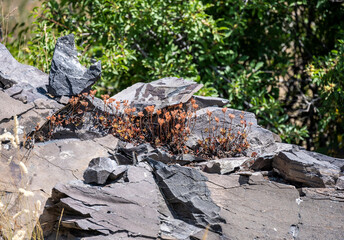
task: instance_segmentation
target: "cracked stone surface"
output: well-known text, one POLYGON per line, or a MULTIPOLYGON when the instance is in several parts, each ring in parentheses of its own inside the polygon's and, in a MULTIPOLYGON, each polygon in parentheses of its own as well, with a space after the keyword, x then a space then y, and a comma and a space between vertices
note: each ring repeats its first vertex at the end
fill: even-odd
MULTIPOLYGON (((130 174, 130 181, 126 182, 110 184, 101 187, 89 185, 79 181, 74 181, 64 185, 60 184, 54 187, 50 205, 47 209, 50 215, 58 214, 65 207, 65 213, 61 222, 61 232, 63 237, 63 231, 73 229, 75 238, 85 235, 92 236, 102 235, 103 239, 110 239, 105 236, 111 236, 111 239, 128 239, 132 238, 145 239, 157 239, 160 228, 159 226, 160 222, 158 209, 159 207, 159 196, 160 192, 155 183, 152 173, 143 167, 137 167, 131 166, 128 171, 135 172, 135 174, 130 174)), ((47 235, 49 229, 45 229, 47 235)), ((53 237, 47 239, 56 239, 53 237)))

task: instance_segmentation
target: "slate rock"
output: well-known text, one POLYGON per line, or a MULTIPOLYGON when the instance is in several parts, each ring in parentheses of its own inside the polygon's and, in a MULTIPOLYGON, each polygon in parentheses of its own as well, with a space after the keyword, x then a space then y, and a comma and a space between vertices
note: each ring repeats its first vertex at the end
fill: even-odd
POLYGON ((11 54, 4 45, 0 43, 0 88, 6 89, 11 87, 16 84, 24 84, 22 85, 28 84, 35 88, 45 87, 48 83, 48 75, 45 73, 31 66, 22 64, 17 61, 11 54))
POLYGON ((19 116, 33 108, 35 106, 32 104, 25 104, 19 101, 12 98, 2 91, 0 89, 0 110, 1 108, 0 115, 0 122, 5 121, 3 120, 8 120, 14 116, 16 115, 19 116))
POLYGON ((192 97, 196 100, 196 103, 199 107, 199 109, 209 107, 222 107, 228 104, 229 102, 229 100, 221 98, 215 97, 213 97, 199 96, 196 95, 192 97))
POLYGON ((25 84, 21 83, 13 86, 5 90, 5 92, 13 98, 23 102, 24 103, 29 103, 34 101, 38 99, 41 99, 48 100, 48 97, 44 94, 46 94, 46 87, 44 86, 45 87, 36 88, 29 84, 25 84))
POLYGON ((340 168, 328 162, 324 161, 320 161, 307 154, 305 151, 289 151, 291 152, 282 151, 274 158, 273 163, 273 168, 277 170, 280 175, 287 180, 303 184, 304 186, 317 187, 333 187, 340 173, 340 168))
POLYGON ((187 223, 178 219, 171 218, 161 217, 161 222, 160 226, 161 238, 164 239, 171 239, 186 240, 190 239, 190 236, 194 235, 199 232, 203 232, 203 229, 187 223))
POLYGON ((211 160, 204 163, 199 164, 202 168, 204 172, 211 173, 224 174, 228 174, 240 169, 242 165, 246 162, 250 160, 250 158, 244 157, 239 157, 237 158, 226 158, 215 160, 211 160))
POLYGON ((56 220, 63 207, 65 209, 60 225, 61 237, 72 236, 74 240, 83 237, 99 237, 99 239, 129 239, 135 237, 135 239, 142 239, 146 238, 157 239, 160 230, 159 201, 160 193, 151 172, 144 168, 131 166, 128 170, 134 174, 130 182, 112 183, 105 186, 94 186, 86 184, 81 181, 73 181, 67 184, 59 184, 54 187, 50 201, 43 216, 46 221, 54 219, 53 222, 41 222, 48 240, 52 232, 54 226, 60 224, 56 220))
POLYGON ((190 100, 193 94, 197 92, 204 85, 194 82, 185 80, 181 78, 170 77, 161 79, 148 83, 137 83, 115 95, 110 97, 118 101, 128 100, 128 102, 132 107, 136 107, 138 111, 144 111, 145 106, 154 105, 156 110, 164 108, 168 106, 172 106, 181 103, 185 103, 190 100))
POLYGON ((49 85, 48 89, 49 93, 55 96, 73 96, 86 91, 89 91, 91 86, 100 78, 101 74, 101 65, 100 61, 93 65, 88 69, 81 65, 77 57, 77 52, 75 47, 74 36, 75 35, 71 34, 66 36, 60 37, 57 41, 52 59, 51 68, 49 76, 49 85))
POLYGON ((85 183, 89 183, 104 184, 107 180, 111 173, 115 170, 118 165, 117 165, 116 161, 106 157, 99 157, 91 160, 88 167, 85 171, 83 176, 84 178, 85 183))
POLYGON ((320 161, 325 161, 330 163, 340 168, 343 173, 344 171, 344 159, 336 158, 332 157, 322 154, 316 152, 306 151, 306 155, 307 154, 320 161))
POLYGON ((157 179, 157 182, 168 204, 174 211, 177 217, 178 218, 190 224, 206 227, 209 223, 212 227, 217 228, 219 223, 224 221, 219 215, 220 209, 212 200, 210 192, 206 185, 207 178, 197 170, 192 168, 177 166, 179 165, 161 166, 154 172, 157 179))
POLYGON ((303 148, 301 147, 293 144, 281 143, 277 142, 273 145, 275 147, 268 149, 272 151, 269 152, 266 148, 266 151, 258 155, 253 164, 251 167, 252 169, 257 171, 260 170, 264 171, 268 171, 273 169, 272 164, 273 160, 277 154, 278 155, 280 151, 293 151, 291 150, 299 151, 303 148))
POLYGON ((257 182, 253 185, 249 185, 247 181, 242 181, 243 176, 237 175, 228 175, 208 174, 204 173, 208 178, 207 185, 211 193, 213 201, 222 208, 220 214, 227 221, 221 225, 223 230, 223 235, 227 236, 231 239, 239 240, 242 239, 293 239, 293 237, 289 232, 291 226, 298 224, 298 206, 295 200, 299 198, 299 193, 293 186, 267 181, 257 182))

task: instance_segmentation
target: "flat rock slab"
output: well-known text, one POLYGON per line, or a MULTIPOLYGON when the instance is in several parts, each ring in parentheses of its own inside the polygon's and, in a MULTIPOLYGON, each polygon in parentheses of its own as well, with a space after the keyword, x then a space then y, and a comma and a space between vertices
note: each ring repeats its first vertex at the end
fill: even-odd
POLYGON ((295 200, 299 198, 298 191, 292 186, 267 181, 252 185, 247 185, 247 179, 243 181, 245 177, 237 175, 223 175, 207 174, 208 180, 207 184, 211 192, 212 198, 221 209, 220 215, 226 220, 227 224, 221 224, 223 230, 223 234, 231 237, 228 239, 292 239, 292 235, 290 231, 291 226, 298 224, 298 206, 295 200))
POLYGON ((81 181, 75 181, 64 185, 59 183, 53 190, 51 202, 51 207, 48 208, 47 213, 55 215, 55 219, 63 208, 65 209, 60 228, 62 233, 66 230, 72 230, 74 237, 86 236, 90 237, 100 235, 97 239, 129 239, 133 238, 137 239, 157 239, 160 230, 159 207, 159 197, 160 193, 153 176, 151 172, 144 168, 131 166, 129 170, 134 171, 129 182, 115 183, 100 187, 86 184, 81 181))
POLYGON ((8 95, 0 90, 0 122, 5 121, 3 120, 8 120, 14 116, 17 115, 17 116, 21 115, 34 107, 35 106, 31 103, 29 104, 25 104, 20 101, 16 100, 12 98, 8 95))
POLYGON ((0 43, 0 88, 8 88, 16 84, 29 84, 35 88, 44 87, 48 82, 48 75, 32 66, 22 64, 17 61, 11 54, 4 45, 0 43))
POLYGON ((299 205, 299 222, 297 230, 297 239, 306 239, 321 240, 326 239, 331 240, 344 239, 344 202, 335 201, 327 199, 311 199, 307 197, 301 197, 302 201, 299 205))
POLYGON ((71 34, 66 36, 60 37, 57 41, 55 48, 50 70, 49 79, 49 85, 48 90, 52 95, 57 96, 73 96, 86 91, 90 90, 90 87, 100 78, 101 74, 101 65, 100 61, 93 65, 88 69, 81 65, 77 57, 77 52, 75 47, 74 36, 75 35, 71 34))
POLYGON ((110 97, 118 101, 122 101, 127 100, 131 106, 136 107, 138 111, 143 111, 146 106, 154 105, 156 110, 164 108, 168 106, 172 106, 181 103, 185 103, 190 100, 190 99, 194 93, 201 89, 203 85, 195 82, 185 80, 182 78, 176 78, 173 77, 169 78, 165 78, 161 79, 148 83, 137 83, 115 95, 110 97))

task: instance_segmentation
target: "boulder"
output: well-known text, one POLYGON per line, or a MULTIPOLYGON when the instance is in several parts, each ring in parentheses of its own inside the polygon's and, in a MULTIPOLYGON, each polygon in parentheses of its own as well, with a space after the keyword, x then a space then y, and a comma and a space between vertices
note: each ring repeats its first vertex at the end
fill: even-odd
POLYGON ((127 100, 130 105, 137 108, 137 111, 143 111, 146 106, 154 105, 156 110, 175 105, 189 101, 193 94, 202 88, 203 84, 198 84, 194 82, 185 80, 182 78, 169 77, 171 78, 165 78, 150 82, 151 83, 137 83, 115 95, 111 97, 117 101, 123 101, 127 100))
POLYGON ((340 173, 340 168, 326 161, 320 161, 307 154, 307 152, 303 151, 295 151, 293 150, 288 152, 284 151, 280 152, 273 160, 273 164, 272 165, 275 170, 277 170, 280 175, 287 180, 294 182, 299 183, 305 186, 316 187, 333 187, 340 173))
POLYGON ((81 65, 77 57, 77 52, 75 46, 74 40, 74 36, 75 35, 71 34, 66 36, 60 37, 57 41, 52 59, 51 68, 49 76, 49 84, 48 89, 49 93, 55 96, 73 96, 83 92, 89 91, 92 85, 100 78, 101 74, 101 65, 100 61, 93 65, 88 69, 81 65))
POLYGON ((4 45, 0 43, 0 88, 6 89, 11 87, 16 84, 23 85, 27 84, 31 85, 34 89, 40 88, 44 88, 48 83, 48 75, 45 73, 31 66, 22 64, 17 61, 11 54, 4 45))

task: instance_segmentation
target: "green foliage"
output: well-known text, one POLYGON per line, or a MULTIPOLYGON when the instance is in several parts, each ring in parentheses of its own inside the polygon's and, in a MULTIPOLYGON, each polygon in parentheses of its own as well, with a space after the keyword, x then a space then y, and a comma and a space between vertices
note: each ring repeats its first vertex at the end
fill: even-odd
POLYGON ((314 59, 313 63, 309 65, 307 70, 312 79, 312 83, 316 85, 318 89, 318 95, 316 96, 318 99, 317 107, 318 127, 319 131, 317 137, 319 139, 318 144, 318 149, 321 151, 326 152, 329 145, 332 154, 340 154, 335 149, 344 149, 344 40, 339 40, 336 49, 331 51, 326 57, 318 57, 314 59))
POLYGON ((310 85, 309 77, 304 70, 314 56, 326 56, 337 40, 344 35, 344 9, 343 4, 324 0, 312 1, 289 1, 263 0, 241 1, 228 0, 220 1, 201 0, 167 1, 145 0, 110 1, 102 0, 48 0, 33 12, 35 19, 33 30, 35 34, 29 45, 28 63, 48 72, 55 42, 58 37, 71 33, 75 34, 81 60, 87 66, 94 59, 102 61, 102 81, 95 87, 101 94, 113 94, 139 81, 146 82, 169 76, 176 76, 197 81, 205 86, 198 94, 206 96, 219 96, 230 100, 230 107, 256 112, 260 124, 280 135, 284 141, 307 145, 309 150, 316 146, 314 140, 318 130, 315 116, 309 113, 309 109, 313 109, 314 98, 319 88, 310 85))

